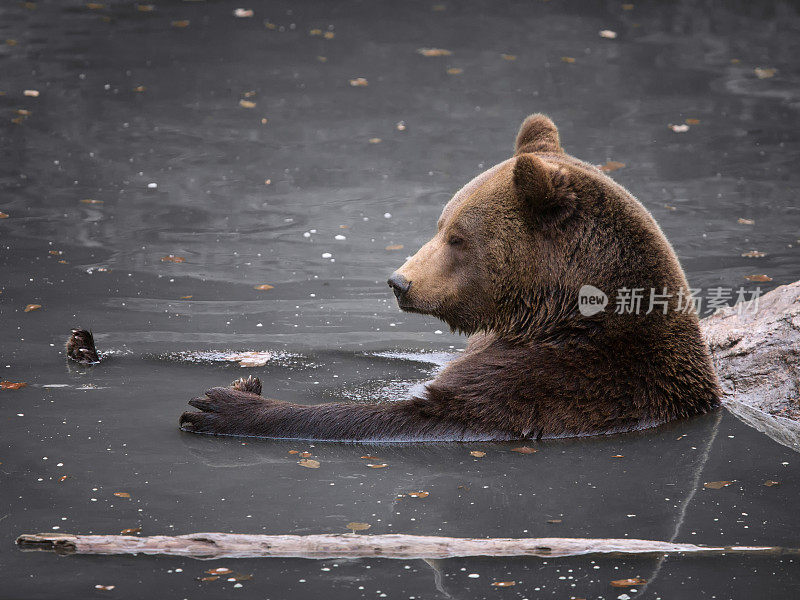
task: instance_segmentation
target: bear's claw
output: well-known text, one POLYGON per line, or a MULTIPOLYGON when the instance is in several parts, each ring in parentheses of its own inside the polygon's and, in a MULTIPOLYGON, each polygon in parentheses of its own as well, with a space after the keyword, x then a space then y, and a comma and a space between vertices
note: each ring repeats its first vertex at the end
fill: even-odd
POLYGON ((234 435, 243 433, 243 429, 259 412, 269 401, 249 390, 260 389, 260 382, 256 377, 236 381, 243 387, 218 387, 207 390, 204 397, 194 397, 187 403, 200 412, 184 412, 179 419, 179 426, 181 430, 198 433, 221 434, 234 435))
POLYGON ((232 382, 231 387, 234 389, 245 392, 249 392, 260 396, 262 392, 262 385, 260 379, 251 375, 246 378, 242 377, 232 382))

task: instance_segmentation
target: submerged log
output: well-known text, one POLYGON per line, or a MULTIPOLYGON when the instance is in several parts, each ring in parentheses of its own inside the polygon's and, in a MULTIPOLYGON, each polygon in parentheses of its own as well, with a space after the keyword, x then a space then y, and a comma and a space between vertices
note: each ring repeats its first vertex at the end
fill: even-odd
POLYGON ((24 551, 53 551, 59 554, 115 555, 120 554, 172 555, 201 559, 280 557, 291 557, 315 559, 346 558, 440 559, 471 556, 516 556, 563 557, 596 554, 629 555, 657 555, 764 554, 770 555, 797 554, 800 550, 768 546, 710 546, 634 539, 546 538, 458 538, 394 534, 380 535, 341 534, 301 535, 274 535, 211 533, 200 533, 176 536, 75 535, 42 533, 21 535, 15 543, 24 551))
POLYGON ((725 308, 701 321, 702 330, 712 352, 715 365, 724 393, 723 401, 729 410, 748 424, 763 432, 780 443, 800 451, 800 281, 774 289, 756 300, 725 308))

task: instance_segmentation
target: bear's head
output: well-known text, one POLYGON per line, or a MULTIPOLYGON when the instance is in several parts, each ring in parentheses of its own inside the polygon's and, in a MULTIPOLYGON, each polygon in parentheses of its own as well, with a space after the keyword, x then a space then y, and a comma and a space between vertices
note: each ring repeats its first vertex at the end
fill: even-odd
POLYGON ((457 192, 442 211, 435 236, 388 279, 402 310, 434 315, 447 323, 454 330, 470 334, 484 330, 525 336, 542 327, 571 322, 581 327, 577 296, 581 287, 589 284, 605 292, 612 302, 610 310, 595 317, 594 322, 611 315, 615 291, 621 288, 668 288, 674 292, 687 285, 671 247, 646 209, 625 190, 598 169, 563 153, 555 124, 545 116, 537 113, 524 120, 517 137, 514 156, 482 173, 457 192))

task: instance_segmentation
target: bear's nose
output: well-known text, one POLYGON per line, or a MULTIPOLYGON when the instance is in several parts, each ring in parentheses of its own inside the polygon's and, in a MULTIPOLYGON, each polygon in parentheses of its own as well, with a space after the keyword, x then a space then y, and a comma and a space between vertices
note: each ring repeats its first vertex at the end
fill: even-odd
POLYGON ((408 291, 411 286, 411 281, 407 280, 404 276, 398 273, 395 273, 389 278, 387 283, 393 290, 395 295, 398 299, 408 291))

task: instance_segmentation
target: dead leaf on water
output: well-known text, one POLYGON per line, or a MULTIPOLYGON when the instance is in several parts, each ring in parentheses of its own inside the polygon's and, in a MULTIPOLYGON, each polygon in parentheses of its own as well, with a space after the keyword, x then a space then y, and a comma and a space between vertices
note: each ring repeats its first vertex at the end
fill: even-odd
POLYGON ((501 56, 504 60, 509 61, 514 61, 518 58, 517 57, 516 55, 503 53, 501 56))
POLYGON ((329 40, 334 38, 335 37, 335 33, 331 31, 327 31, 323 34, 323 38, 329 40))
POLYGON ((447 73, 451 75, 458 75, 463 73, 463 69, 461 68, 447 68, 447 73))
POLYGON ((2 212, 0 212, 0 219, 4 219, 9 218, 10 215, 6 213, 2 212))
POLYGON ((764 79, 773 77, 777 73, 777 69, 773 68, 766 68, 756 67, 754 70, 755 75, 760 79, 764 79))
POLYGON ((648 582, 644 578, 635 577, 637 578, 632 578, 616 580, 611 581, 610 584, 614 587, 630 587, 642 585, 648 582))
POLYGON ((312 459, 303 459, 297 462, 298 465, 308 468, 316 469, 320 467, 320 462, 316 460, 312 459))
POLYGON ((231 569, 223 567, 218 567, 220 568, 210 569, 204 572, 210 574, 215 575, 226 575, 234 572, 231 569))
POLYGON ((354 87, 364 87, 368 86, 368 82, 366 78, 360 77, 352 79, 349 80, 349 84, 354 87))
POLYGON ((238 18, 248 18, 253 17, 254 13, 255 12, 251 9, 237 8, 233 11, 233 15, 238 18))
POLYGON ((376 460, 380 460, 378 457, 369 455, 365 455, 360 457, 361 459, 376 460))
POLYGON ((219 576, 205 576, 207 577, 202 577, 198 579, 201 581, 215 581, 219 579, 219 576))
POLYGON ((192 299, 193 297, 193 295, 187 295, 185 296, 181 296, 180 299, 184 299, 184 300, 188 299, 192 299))
POLYGON ((700 123, 700 120, 695 118, 687 118, 686 120, 685 118, 685 123, 689 125, 696 125, 700 123))
POLYGON ((31 97, 38 97, 40 94, 39 90, 27 89, 23 92, 24 96, 31 97))
POLYGON ((130 493, 124 492, 115 492, 113 495, 117 497, 126 498, 131 498, 130 493))
POLYGON ((738 224, 749 225, 754 225, 755 221, 751 219, 741 218, 740 217, 737 221, 738 224))
POLYGON ((80 202, 86 204, 103 204, 104 202, 103 200, 89 199, 81 199, 80 202))
POLYGON ((151 12, 155 10, 155 6, 151 4, 137 4, 136 6, 138 11, 143 12, 151 12))
POLYGON ((780 485, 780 481, 768 480, 766 481, 765 481, 763 485, 768 487, 772 487, 780 485))
POLYGON ((363 531, 368 529, 372 526, 370 524, 359 522, 351 522, 346 525, 346 528, 352 530, 353 532, 358 531, 363 531))
POLYGON ((429 492, 423 491, 419 491, 417 492, 410 492, 407 494, 409 497, 416 498, 425 498, 429 496, 429 492))
POLYGON ((720 489, 724 487, 730 486, 734 481, 728 481, 724 480, 722 481, 705 482, 703 485, 704 488, 709 489, 720 489))
POLYGON ((745 276, 745 280, 746 279, 752 282, 769 282, 774 279, 765 274, 757 274, 755 275, 751 275, 745 276))
POLYGON ((532 454, 538 452, 538 450, 527 446, 520 446, 522 447, 513 448, 512 450, 513 452, 517 452, 521 454, 532 454))
POLYGON ((317 29, 312 29, 309 31, 309 35, 314 36, 321 36, 323 32, 322 31, 321 29, 315 28, 317 29))
POLYGON ((142 85, 140 85, 133 88, 133 91, 138 93, 142 93, 146 91, 146 87, 142 85))
POLYGON ((27 386, 27 382, 18 382, 4 381, 0 381, 0 390, 17 390, 27 386))
POLYGON ((378 144, 382 142, 382 139, 377 137, 373 137, 375 138, 371 138, 368 140, 370 144, 378 144))
POLYGON ((453 53, 449 50, 438 48, 420 48, 416 50, 420 54, 426 57, 432 57, 451 56, 453 53))
POLYGON ((487 454, 483 451, 473 450, 475 451, 470 451, 470 455, 474 457, 483 457, 487 454))
POLYGON ((183 257, 171 254, 160 258, 162 262, 182 263, 186 261, 187 260, 183 257))
POLYGON ((493 582, 491 585, 495 587, 510 587, 515 585, 517 583, 514 581, 504 581, 500 582, 493 582))
POLYGON ((612 458, 620 458, 624 457, 624 455, 613 455, 612 458))
POLYGON ((602 165, 599 167, 601 171, 606 172, 611 172, 625 167, 627 164, 611 160, 602 165))
POLYGON ((307 458, 312 456, 312 453, 311 453, 307 451, 304 451, 299 453, 299 456, 303 458, 307 458))
POLYGON ((134 528, 130 528, 124 529, 119 533, 122 535, 132 535, 140 533, 142 531, 142 527, 136 527, 134 528))
POLYGON ((371 463, 366 465, 367 467, 374 468, 384 468, 388 466, 388 464, 386 463, 371 463))
POLYGON ((566 56, 562 56, 560 61, 571 64, 576 62, 576 59, 572 57, 566 56))
POLYGON ((88 3, 87 2, 86 7, 91 10, 98 10, 103 9, 105 5, 101 3, 95 3, 91 2, 93 3, 88 3))
POLYGON ((387 250, 391 250, 389 251, 396 250, 400 250, 404 248, 404 244, 392 244, 394 245, 389 245, 384 248, 387 250))
POLYGON ((269 290, 274 288, 275 287, 269 284, 261 284, 254 286, 254 290, 265 291, 269 290))
POLYGON ((549 519, 548 521, 547 519, 547 523, 552 524, 557 524, 562 523, 562 519, 549 519))
POLYGON ((175 20, 171 22, 171 26, 177 28, 185 28, 189 26, 191 21, 187 20, 175 20))
POLYGON ((288 453, 291 454, 299 454, 299 451, 297 450, 289 450, 288 453))
POLYGON ((615 31, 609 30, 601 30, 599 33, 600 36, 607 39, 614 39, 617 37, 617 33, 615 31))
POLYGON ((39 304, 29 304, 24 308, 24 312, 26 312, 26 313, 40 309, 43 306, 39 304))
POLYGON ((256 107, 256 103, 252 101, 243 99, 239 100, 239 105, 244 108, 254 108, 256 107))
POLYGON ((753 250, 746 252, 741 255, 742 257, 753 258, 758 258, 763 257, 766 255, 764 252, 753 250))
POLYGON ((676 125, 672 124, 667 125, 673 132, 678 133, 683 133, 687 132, 690 128, 689 125, 685 124, 676 125))
POLYGON ((115 589, 115 585, 105 585, 97 584, 96 586, 95 584, 95 589, 105 591, 110 591, 114 589, 115 589))

